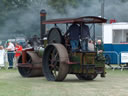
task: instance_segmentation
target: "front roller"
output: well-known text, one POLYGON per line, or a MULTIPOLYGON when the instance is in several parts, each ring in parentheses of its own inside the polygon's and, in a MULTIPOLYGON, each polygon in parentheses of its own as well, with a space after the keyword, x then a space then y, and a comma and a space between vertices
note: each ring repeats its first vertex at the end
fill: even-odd
POLYGON ((18 62, 18 70, 21 75, 21 76, 26 77, 32 77, 43 76, 42 67, 42 59, 37 55, 38 54, 33 51, 27 51, 26 54, 26 63, 23 63, 22 56, 22 55, 19 57, 18 62))
POLYGON ((42 62, 43 66, 43 71, 44 75, 48 81, 60 81, 64 80, 66 76, 68 73, 69 69, 69 65, 65 63, 69 61, 69 59, 67 51, 65 47, 61 44, 51 44, 49 45, 45 48, 45 50, 43 56, 43 64, 42 62))

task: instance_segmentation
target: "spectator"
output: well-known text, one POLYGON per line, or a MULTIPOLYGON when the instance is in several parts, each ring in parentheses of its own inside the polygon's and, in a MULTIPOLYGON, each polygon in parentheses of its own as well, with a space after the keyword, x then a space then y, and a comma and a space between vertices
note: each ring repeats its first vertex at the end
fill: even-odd
MULTIPOLYGON (((17 64, 19 56, 20 56, 23 48, 22 47, 19 43, 16 43, 15 46, 16 55, 15 53, 16 65, 17 64)), ((16 67, 17 65, 14 66, 16 67)))
POLYGON ((104 47, 101 40, 97 40, 96 49, 98 53, 99 55, 99 53, 103 53, 104 49, 104 47))
POLYGON ((5 49, 9 52, 7 52, 9 65, 8 69, 12 69, 13 67, 13 63, 14 53, 15 55, 14 51, 15 49, 14 44, 9 41, 7 41, 7 42, 8 47, 5 49))
POLYGON ((82 23, 80 27, 80 33, 81 41, 81 45, 82 51, 88 51, 88 40, 90 37, 89 27, 83 23, 82 23))
POLYGON ((73 23, 69 28, 66 34, 70 33, 69 34, 69 36, 71 47, 73 52, 77 50, 78 49, 79 41, 79 33, 80 35, 79 26, 75 23, 73 23))
POLYGON ((3 47, 4 46, 0 46, 0 67, 4 67, 4 65, 5 67, 4 62, 5 51, 3 47))
POLYGON ((4 49, 3 46, 0 46, 0 50, 3 50, 4 49))

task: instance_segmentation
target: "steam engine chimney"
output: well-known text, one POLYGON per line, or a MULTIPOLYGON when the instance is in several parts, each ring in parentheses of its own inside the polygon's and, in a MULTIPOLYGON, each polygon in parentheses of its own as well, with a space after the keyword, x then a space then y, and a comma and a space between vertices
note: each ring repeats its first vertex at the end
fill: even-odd
POLYGON ((41 40, 41 44, 43 44, 43 40, 45 33, 46 29, 45 24, 42 24, 42 22, 46 20, 46 12, 43 8, 40 12, 40 29, 41 27, 40 32, 40 34, 41 38, 40 36, 41 40))

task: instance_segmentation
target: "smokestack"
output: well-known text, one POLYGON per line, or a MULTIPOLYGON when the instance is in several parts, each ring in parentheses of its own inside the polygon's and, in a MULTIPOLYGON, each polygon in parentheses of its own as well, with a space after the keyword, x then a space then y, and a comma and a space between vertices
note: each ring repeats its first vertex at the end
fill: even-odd
POLYGON ((42 22, 46 20, 46 12, 43 8, 40 12, 40 34, 41 38, 40 36, 41 40, 41 44, 43 44, 43 40, 45 33, 46 29, 45 24, 42 24, 42 22))

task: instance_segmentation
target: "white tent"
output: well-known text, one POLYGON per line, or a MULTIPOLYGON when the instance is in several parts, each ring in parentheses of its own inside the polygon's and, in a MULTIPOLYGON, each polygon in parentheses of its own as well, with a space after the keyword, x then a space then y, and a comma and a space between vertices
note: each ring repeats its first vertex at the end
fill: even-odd
POLYGON ((122 22, 118 23, 108 24, 103 24, 103 28, 102 33, 103 31, 102 35, 102 39, 103 37, 104 44, 117 44, 125 42, 125 43, 128 42, 128 23, 126 22, 122 22))

